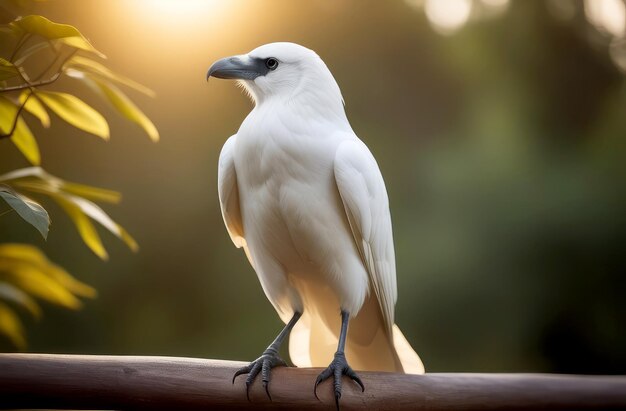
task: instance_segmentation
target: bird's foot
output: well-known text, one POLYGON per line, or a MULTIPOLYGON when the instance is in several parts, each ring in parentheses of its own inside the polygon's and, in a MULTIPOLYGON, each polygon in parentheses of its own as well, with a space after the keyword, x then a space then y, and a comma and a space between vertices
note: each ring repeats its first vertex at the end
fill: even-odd
POLYGON ((321 373, 318 376, 315 383, 314 392, 315 396, 319 399, 317 395, 317 388, 320 383, 327 379, 332 375, 334 378, 334 392, 337 409, 339 409, 339 399, 341 398, 342 390, 342 375, 346 375, 358 384, 364 393, 365 388, 361 380, 348 364, 344 353, 335 353, 334 359, 328 367, 321 373))
POLYGON ((286 362, 280 358, 276 350, 269 348, 260 357, 246 366, 239 369, 233 376, 233 384, 234 384, 236 377, 243 374, 248 374, 246 380, 246 393, 248 400, 250 400, 249 393, 249 389, 257 375, 261 373, 263 385, 269 399, 271 400, 271 396, 269 392, 270 374, 272 368, 279 366, 287 366, 286 362))

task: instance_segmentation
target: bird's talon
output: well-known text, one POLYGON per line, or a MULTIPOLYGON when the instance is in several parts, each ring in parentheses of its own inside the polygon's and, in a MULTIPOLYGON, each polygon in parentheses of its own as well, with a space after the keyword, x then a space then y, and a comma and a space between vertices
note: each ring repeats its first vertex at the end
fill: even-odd
POLYGON ((248 373, 250 371, 251 367, 250 365, 246 366, 245 366, 236 371, 233 377, 232 381, 233 385, 237 376, 248 373))
POLYGON ((261 374, 264 388, 269 399, 272 400, 269 390, 269 386, 271 374, 271 369, 280 366, 286 366, 285 361, 273 353, 264 352, 262 356, 248 365, 236 371, 233 377, 233 384, 236 378, 236 377, 242 374, 248 374, 245 384, 246 384, 246 396, 250 402, 249 391, 256 377, 261 374))
POLYGON ((327 379, 332 375, 334 380, 334 393, 337 409, 339 409, 339 401, 342 395, 342 386, 341 377, 345 375, 357 383, 361 388, 363 393, 365 388, 361 380, 348 364, 344 354, 342 353, 336 353, 334 359, 328 367, 317 376, 314 388, 314 395, 319 400, 317 393, 317 389, 319 384, 327 379))
POLYGON ((263 385, 265 389, 267 395, 270 400, 271 402, 272 400, 272 398, 269 391, 269 381, 263 380, 263 385))

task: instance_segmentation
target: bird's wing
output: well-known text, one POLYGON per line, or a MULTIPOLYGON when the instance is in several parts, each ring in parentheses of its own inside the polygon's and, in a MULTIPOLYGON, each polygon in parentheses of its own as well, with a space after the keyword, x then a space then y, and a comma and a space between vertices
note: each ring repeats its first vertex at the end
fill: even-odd
POLYGON ((240 248, 246 246, 240 207, 238 187, 233 152, 236 139, 236 135, 233 135, 227 140, 222 149, 220 155, 218 169, 218 191, 221 210, 224 222, 231 238, 236 247, 240 248))
POLYGON ((370 283, 378 300, 388 333, 391 335, 394 322, 394 308, 397 298, 396 272, 391 220, 386 189, 382 176, 376 161, 366 145, 356 138, 341 143, 335 155, 334 172, 336 182, 355 241, 369 275, 370 283))

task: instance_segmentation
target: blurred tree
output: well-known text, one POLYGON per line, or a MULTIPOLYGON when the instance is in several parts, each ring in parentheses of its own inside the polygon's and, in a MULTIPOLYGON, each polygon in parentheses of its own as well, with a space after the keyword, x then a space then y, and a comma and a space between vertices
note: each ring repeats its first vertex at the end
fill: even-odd
MULTIPOLYGON (((40 169, 41 156, 36 140, 26 121, 26 114, 46 128, 50 126, 49 110, 66 122, 77 128, 107 140, 109 136, 108 122, 101 114, 75 95, 68 93, 43 89, 64 76, 75 78, 93 89, 123 116, 139 125, 153 141, 158 141, 159 135, 154 125, 116 85, 124 85, 150 96, 155 95, 152 91, 130 79, 113 72, 95 58, 104 57, 75 27, 52 22, 42 16, 30 15, 16 19, 0 28, 0 140, 10 140, 32 166, 8 172, 0 176, 0 196, 10 208, 0 213, 1 217, 13 211, 39 231, 46 239, 50 223, 49 215, 42 205, 25 194, 43 195, 58 203, 72 220, 85 244, 102 259, 107 259, 108 255, 92 221, 96 221, 127 244, 135 252, 138 248, 137 243, 122 227, 111 219, 94 201, 117 203, 121 197, 117 192, 64 181, 40 169)), ((19 318, 6 302, 22 307, 36 317, 40 316, 41 310, 34 297, 70 309, 77 309, 82 305, 78 297, 94 297, 95 290, 77 280, 60 267, 49 261, 39 249, 28 244, 0 243, 0 333, 8 337, 15 347, 23 349, 26 342, 19 318)), ((19 6, 19 2, 13 2, 8 5, 19 6)))

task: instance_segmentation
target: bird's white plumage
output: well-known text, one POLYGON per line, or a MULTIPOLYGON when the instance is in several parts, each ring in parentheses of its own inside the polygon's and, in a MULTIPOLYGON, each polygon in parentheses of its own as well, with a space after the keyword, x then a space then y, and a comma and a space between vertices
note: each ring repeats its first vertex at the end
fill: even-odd
POLYGON ((394 309, 397 298, 397 292, 394 251, 391 220, 387 194, 383 179, 378 166, 373 156, 365 145, 360 140, 357 139, 340 143, 335 156, 334 169, 335 177, 353 235, 363 261, 366 266, 369 277, 370 283, 380 304, 384 321, 390 333, 394 322, 394 309))
POLYGON ((226 226, 235 245, 244 248, 267 296, 285 323, 296 310, 304 314, 290 336, 290 354, 295 364, 301 366, 325 366, 333 356, 337 342, 340 308, 351 313, 351 319, 345 354, 355 369, 424 372, 421 362, 394 322, 394 307, 397 297, 394 250, 390 215, 386 190, 378 165, 369 150, 353 132, 345 115, 340 91, 328 68, 313 51, 291 43, 275 43, 261 47, 240 58, 277 58, 280 63, 275 71, 243 83, 256 102, 255 107, 243 122, 237 134, 227 141, 220 156, 218 178, 220 204, 226 226))
POLYGON ((245 247, 245 239, 241 217, 238 188, 234 165, 233 150, 235 142, 235 136, 231 136, 224 145, 220 154, 218 169, 218 192, 223 219, 231 239, 237 248, 245 247))

